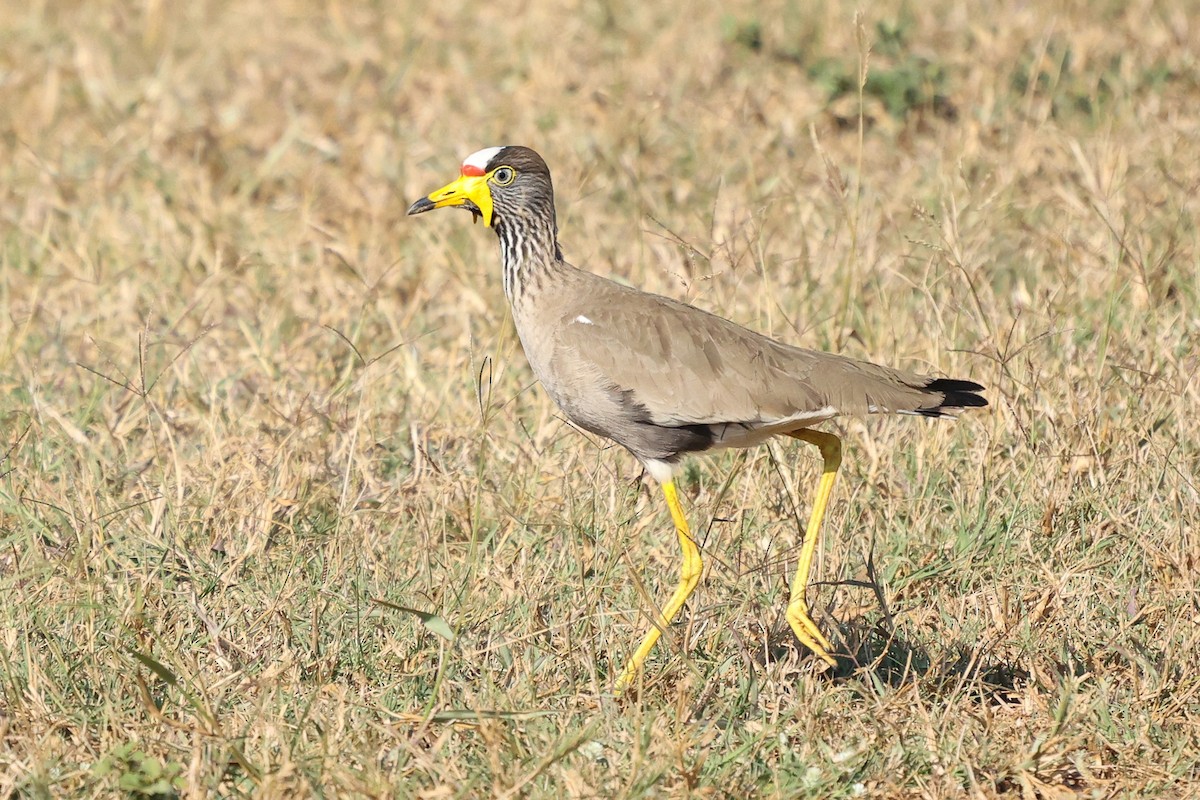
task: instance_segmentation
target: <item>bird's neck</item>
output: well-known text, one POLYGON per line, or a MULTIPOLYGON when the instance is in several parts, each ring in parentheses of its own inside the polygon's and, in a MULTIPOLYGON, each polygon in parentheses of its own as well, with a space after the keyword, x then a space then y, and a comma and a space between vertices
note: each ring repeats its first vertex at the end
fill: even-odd
POLYGON ((500 244, 503 273, 503 284, 506 297, 514 308, 520 307, 531 292, 536 292, 544 280, 550 277, 562 264, 562 253, 557 241, 557 229, 553 213, 546 216, 510 220, 498 219, 494 225, 500 244))

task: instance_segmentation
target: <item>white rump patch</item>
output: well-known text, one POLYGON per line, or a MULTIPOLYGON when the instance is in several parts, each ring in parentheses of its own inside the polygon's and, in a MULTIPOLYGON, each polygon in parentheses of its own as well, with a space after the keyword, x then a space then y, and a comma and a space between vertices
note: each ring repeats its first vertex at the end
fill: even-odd
POLYGON ((645 459, 643 463, 647 471, 656 482, 662 484, 672 479, 676 470, 675 466, 665 461, 653 459, 645 459))
POLYGON ((594 324, 592 320, 584 315, 580 314, 574 320, 574 322, 587 325, 592 325, 594 324))
POLYGON ((504 147, 491 147, 482 149, 468 156, 462 163, 462 167, 474 167, 481 171, 485 170, 488 164, 504 147))

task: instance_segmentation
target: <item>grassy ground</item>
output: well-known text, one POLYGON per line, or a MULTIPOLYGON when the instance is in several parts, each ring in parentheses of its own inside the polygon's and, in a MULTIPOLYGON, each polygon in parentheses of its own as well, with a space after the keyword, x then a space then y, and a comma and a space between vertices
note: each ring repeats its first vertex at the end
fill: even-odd
POLYGON ((1200 381, 1200 30, 1187 2, 1081 3, 874 3, 857 26, 853 3, 577 3, 557 11, 495 3, 146 3, 6 4, 0 18, 0 537, 0 796, 23 797, 136 795, 518 797, 1183 796, 1200 776, 1200 381), (628 454, 570 428, 531 379, 503 304, 494 237, 459 212, 406 219, 409 203, 454 176, 463 155, 493 143, 529 143, 552 165, 567 259, 799 343, 987 383, 993 407, 954 424, 886 418, 837 422, 848 447, 811 596, 819 621, 862 666, 832 675, 796 647, 781 614, 818 463, 811 448, 786 443, 692 462, 681 485, 709 565, 705 584, 653 657, 637 698, 613 701, 612 679, 675 579, 678 558, 667 514, 628 454))

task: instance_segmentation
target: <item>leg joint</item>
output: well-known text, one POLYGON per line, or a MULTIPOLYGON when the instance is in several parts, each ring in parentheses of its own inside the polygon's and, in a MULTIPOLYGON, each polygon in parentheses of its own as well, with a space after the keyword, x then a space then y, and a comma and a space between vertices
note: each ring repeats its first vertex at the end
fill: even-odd
POLYGON ((836 470, 840 466, 842 450, 841 441, 839 437, 831 433, 809 429, 803 429, 788 434, 796 438, 808 442, 816 446, 819 450, 825 463, 826 471, 836 470))

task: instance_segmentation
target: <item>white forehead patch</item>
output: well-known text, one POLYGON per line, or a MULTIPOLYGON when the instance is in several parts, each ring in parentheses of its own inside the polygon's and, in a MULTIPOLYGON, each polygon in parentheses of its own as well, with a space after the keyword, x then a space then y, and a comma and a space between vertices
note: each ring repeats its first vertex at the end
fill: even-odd
POLYGON ((462 163, 462 167, 472 167, 482 172, 487 166, 491 159, 497 155, 504 147, 491 147, 482 149, 468 156, 462 163))

